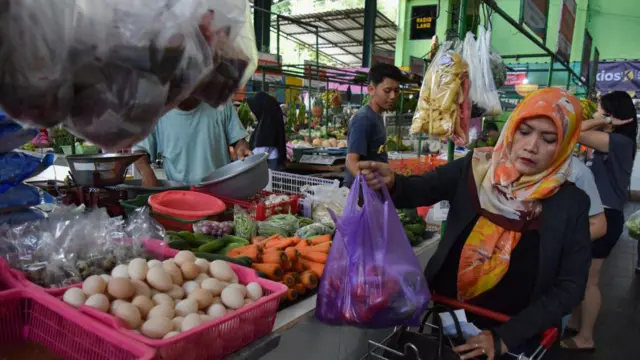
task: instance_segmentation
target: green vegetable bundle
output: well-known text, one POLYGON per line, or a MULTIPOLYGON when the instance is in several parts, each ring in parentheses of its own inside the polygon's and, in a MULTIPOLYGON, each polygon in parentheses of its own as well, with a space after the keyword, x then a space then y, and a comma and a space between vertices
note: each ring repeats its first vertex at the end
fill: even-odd
POLYGON ((258 223, 258 235, 268 237, 273 235, 278 234, 285 236, 292 236, 300 227, 299 223, 299 219, 295 216, 290 214, 278 214, 280 215, 275 215, 262 222, 258 223))
POLYGON ((640 211, 639 211, 635 213, 634 213, 625 224, 628 230, 628 232, 629 236, 637 240, 640 240, 640 211))
POLYGON ((235 206, 234 211, 234 221, 235 235, 246 239, 250 239, 257 235, 257 223, 245 210, 238 206, 235 206))
POLYGON ((314 223, 309 225, 302 227, 295 232, 295 236, 297 236, 303 239, 307 239, 322 235, 331 234, 333 233, 333 229, 326 225, 319 223, 314 223))

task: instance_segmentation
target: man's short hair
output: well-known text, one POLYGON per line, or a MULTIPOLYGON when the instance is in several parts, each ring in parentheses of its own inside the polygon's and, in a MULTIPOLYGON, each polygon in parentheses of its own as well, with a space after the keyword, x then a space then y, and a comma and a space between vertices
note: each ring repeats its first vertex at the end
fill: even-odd
POLYGON ((397 67, 389 64, 383 63, 379 63, 371 67, 368 76, 368 81, 376 86, 383 82, 385 78, 388 78, 400 82, 404 82, 404 77, 402 71, 397 67))

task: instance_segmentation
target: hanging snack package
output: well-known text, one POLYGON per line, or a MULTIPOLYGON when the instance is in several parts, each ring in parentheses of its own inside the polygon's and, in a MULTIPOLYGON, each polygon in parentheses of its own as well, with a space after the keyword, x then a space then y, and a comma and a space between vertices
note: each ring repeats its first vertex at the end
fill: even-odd
POLYGON ((382 197, 368 187, 362 175, 356 177, 352 187, 342 216, 335 220, 337 228, 320 283, 315 313, 317 318, 323 322, 334 325, 350 325, 368 328, 385 328, 402 325, 415 326, 420 325, 420 317, 428 307, 430 295, 423 271, 411 247, 388 191, 384 187, 382 197), (359 208, 359 199, 361 192, 363 197, 363 207, 359 208))
POLYGON ((464 100, 462 95, 464 79, 468 71, 468 66, 453 42, 447 42, 442 45, 428 68, 423 81, 416 110, 410 130, 412 134, 422 133, 434 136, 450 136, 454 134, 456 127, 460 120, 460 107, 464 100))

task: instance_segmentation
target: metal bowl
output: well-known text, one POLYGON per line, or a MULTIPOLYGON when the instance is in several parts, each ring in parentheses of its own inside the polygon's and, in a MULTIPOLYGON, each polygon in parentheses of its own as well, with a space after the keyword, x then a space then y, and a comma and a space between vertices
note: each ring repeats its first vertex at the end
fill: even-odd
POLYGON ((125 181, 121 184, 109 187, 109 188, 121 191, 127 191, 127 199, 135 199, 138 195, 153 194, 170 190, 189 190, 189 186, 183 184, 179 182, 170 180, 158 180, 157 186, 151 187, 146 187, 142 185, 142 179, 130 179, 125 181))
POLYGON ((269 172, 267 160, 269 154, 263 153, 255 154, 240 161, 236 161, 229 164, 218 169, 204 179, 196 187, 197 190, 221 197, 237 199, 245 199, 253 196, 265 188, 269 180, 269 172))
POLYGON ((126 154, 112 153, 107 154, 85 155, 76 155, 64 156, 69 166, 72 179, 77 186, 97 187, 101 187, 117 185, 124 182, 127 170, 129 166, 145 154, 139 153, 130 153, 126 154))

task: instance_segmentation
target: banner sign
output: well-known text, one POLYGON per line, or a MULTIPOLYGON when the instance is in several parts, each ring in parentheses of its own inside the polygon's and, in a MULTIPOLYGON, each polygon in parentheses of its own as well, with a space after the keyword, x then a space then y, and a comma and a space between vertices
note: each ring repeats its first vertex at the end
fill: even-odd
POLYGON ((520 23, 523 23, 531 29, 533 33, 540 37, 542 40, 546 39, 548 10, 549 6, 549 0, 521 0, 521 10, 520 23))
POLYGON ((436 34, 436 27, 437 5, 425 5, 421 6, 413 6, 411 10, 410 40, 429 40, 436 34))
MULTIPOLYGON (((640 91, 640 61, 623 61, 621 62, 602 62, 598 64, 596 77, 597 83, 597 90, 602 93, 607 93, 613 91, 640 91)), ((599 57, 599 55, 596 50, 597 57, 599 57)))
POLYGON ((581 63, 581 68, 580 75, 583 79, 589 83, 590 77, 589 78, 590 73, 591 63, 592 40, 591 36, 589 32, 585 30, 585 33, 583 47, 583 51, 581 63))
POLYGON ((574 32, 576 12, 576 0, 563 0, 559 26, 559 30, 556 53, 566 62, 570 61, 573 36, 574 32))

